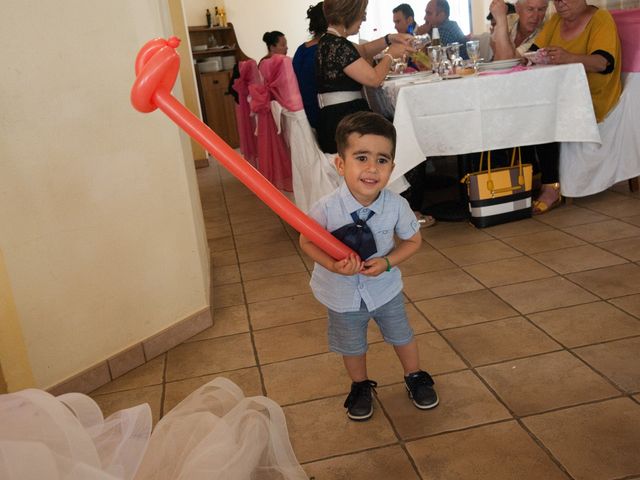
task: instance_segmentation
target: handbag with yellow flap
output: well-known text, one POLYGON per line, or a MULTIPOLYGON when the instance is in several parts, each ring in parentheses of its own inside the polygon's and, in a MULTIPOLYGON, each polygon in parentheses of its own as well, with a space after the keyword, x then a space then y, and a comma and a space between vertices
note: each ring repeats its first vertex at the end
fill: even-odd
POLYGON ((526 218, 531 217, 532 193, 532 166, 528 164, 522 164, 520 146, 513 149, 510 167, 491 169, 491 151, 487 152, 487 170, 483 171, 483 160, 484 152, 481 153, 479 171, 468 174, 462 179, 460 183, 466 183, 469 201, 470 220, 476 227, 481 228, 526 218), (516 150, 518 154, 517 165, 516 161, 516 150))

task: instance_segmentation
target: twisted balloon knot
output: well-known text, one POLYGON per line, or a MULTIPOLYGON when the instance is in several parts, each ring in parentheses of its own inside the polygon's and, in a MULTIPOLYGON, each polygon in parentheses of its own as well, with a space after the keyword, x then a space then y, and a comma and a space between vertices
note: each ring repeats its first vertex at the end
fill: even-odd
POLYGON ((131 91, 131 102, 137 110, 146 113, 150 112, 158 108, 154 99, 158 94, 169 95, 177 78, 180 63, 179 56, 176 50, 180 43, 180 38, 173 36, 168 39, 157 38, 146 43, 139 52, 135 64, 135 70, 137 77, 131 91))

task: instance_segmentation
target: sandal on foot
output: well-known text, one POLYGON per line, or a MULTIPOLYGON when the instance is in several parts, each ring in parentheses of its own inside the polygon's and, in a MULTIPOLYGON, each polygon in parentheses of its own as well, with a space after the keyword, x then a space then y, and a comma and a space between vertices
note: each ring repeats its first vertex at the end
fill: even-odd
POLYGON ((544 184, 541 186, 545 186, 556 191, 558 196, 550 205, 540 200, 534 200, 533 202, 532 215, 538 215, 546 213, 560 205, 562 201, 562 196, 560 192, 560 184, 558 182, 550 184, 544 184))
POLYGON ((434 225, 435 225, 436 221, 432 216, 428 215, 421 214, 420 212, 415 212, 416 217, 421 229, 424 228, 428 228, 434 225))

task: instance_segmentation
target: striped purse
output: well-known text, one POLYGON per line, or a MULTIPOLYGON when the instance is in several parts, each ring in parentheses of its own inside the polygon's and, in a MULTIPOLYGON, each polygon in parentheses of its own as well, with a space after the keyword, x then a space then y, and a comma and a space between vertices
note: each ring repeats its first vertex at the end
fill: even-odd
POLYGON ((467 174, 460 183, 466 183, 469 201, 470 220, 478 229, 517 220, 531 217, 532 193, 532 167, 529 163, 522 165, 520 147, 515 147, 512 154, 511 167, 491 170, 491 151, 487 152, 487 170, 483 172, 483 161, 484 151, 480 156, 479 172, 467 174), (518 157, 517 166, 515 162, 517 150, 518 157))

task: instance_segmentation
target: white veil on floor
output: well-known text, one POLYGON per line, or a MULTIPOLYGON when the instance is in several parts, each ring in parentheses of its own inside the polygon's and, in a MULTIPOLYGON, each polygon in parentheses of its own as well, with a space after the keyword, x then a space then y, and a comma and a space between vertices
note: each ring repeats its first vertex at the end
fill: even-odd
POLYGON ((48 479, 108 480, 119 479, 242 479, 289 480, 308 479, 294 455, 289 439, 284 415, 279 405, 265 397, 246 397, 232 381, 219 377, 196 390, 159 421, 152 433, 151 413, 147 404, 119 411, 105 419, 98 405, 88 396, 75 393, 54 397, 43 391, 31 389, 0 396, 0 478, 9 480, 48 479))

